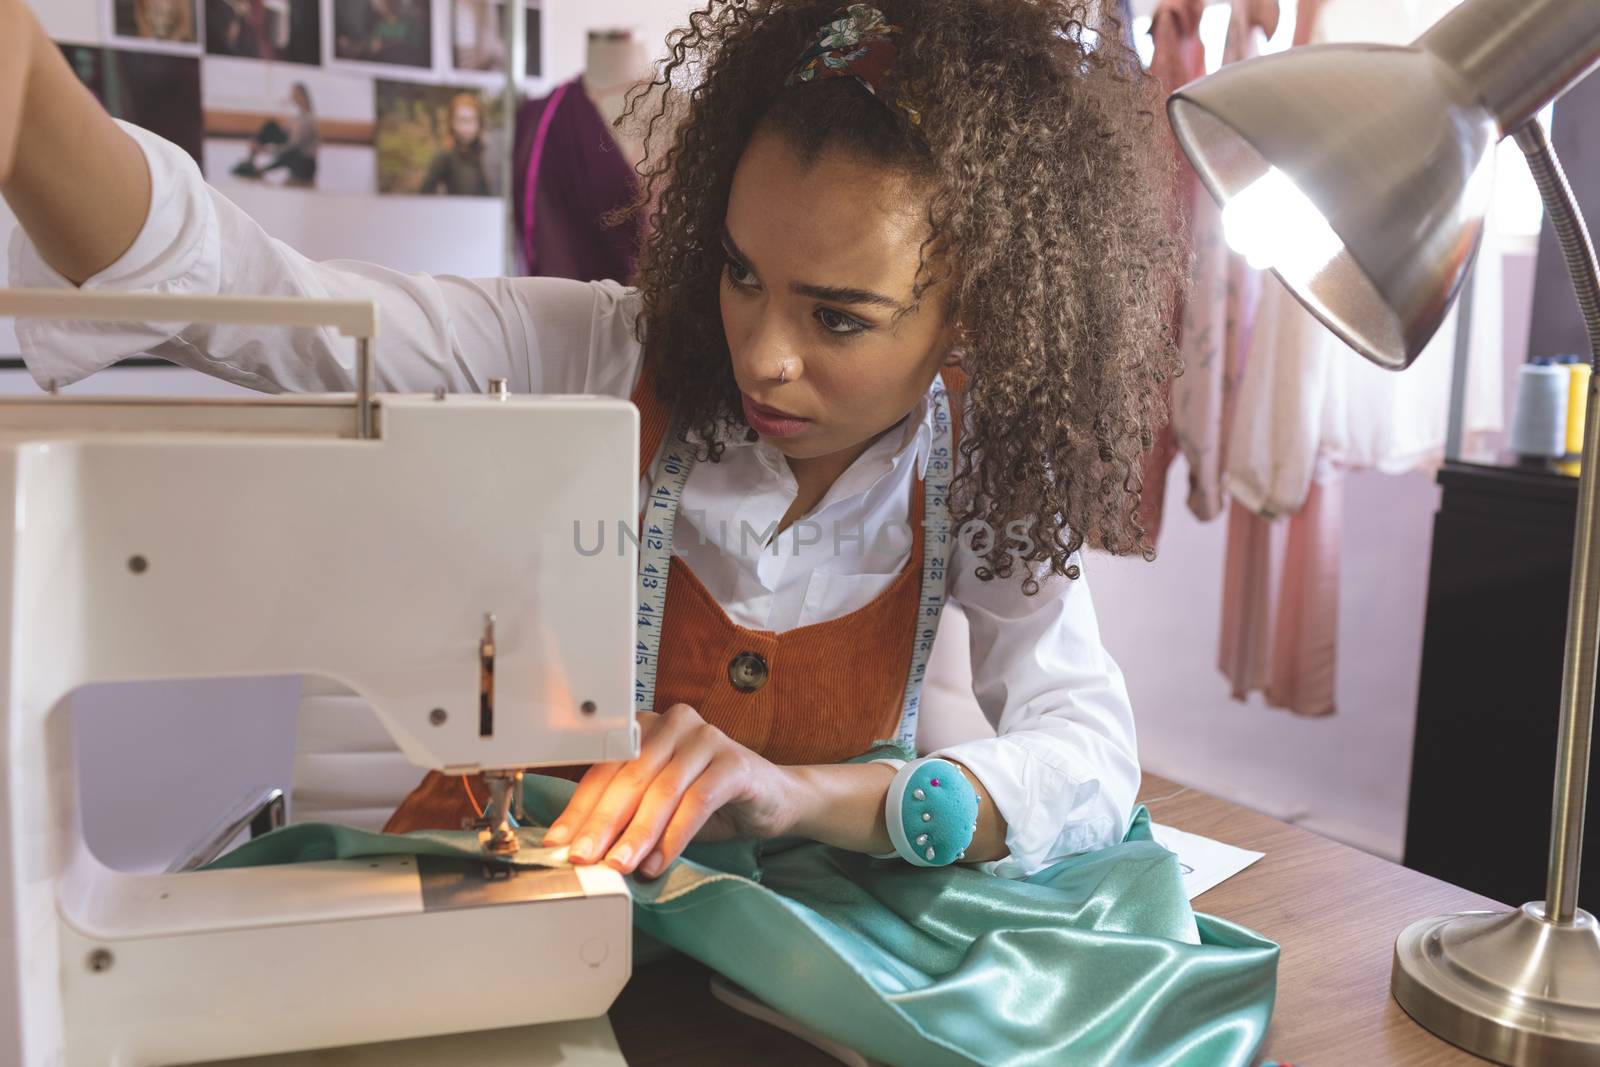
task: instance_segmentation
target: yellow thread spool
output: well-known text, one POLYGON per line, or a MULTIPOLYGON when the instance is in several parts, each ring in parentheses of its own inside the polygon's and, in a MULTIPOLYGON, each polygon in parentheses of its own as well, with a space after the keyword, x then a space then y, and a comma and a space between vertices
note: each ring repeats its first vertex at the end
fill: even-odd
POLYGON ((1560 465, 1564 469, 1570 468, 1570 473, 1576 474, 1579 468, 1585 428, 1587 401, 1591 372, 1590 364, 1581 360, 1567 365, 1569 376, 1566 434, 1566 460, 1560 465))

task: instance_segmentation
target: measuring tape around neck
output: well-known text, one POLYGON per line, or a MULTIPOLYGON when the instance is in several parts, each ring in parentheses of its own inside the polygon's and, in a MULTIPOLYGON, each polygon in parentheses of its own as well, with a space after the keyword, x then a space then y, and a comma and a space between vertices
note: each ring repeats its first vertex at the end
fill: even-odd
POLYGON ((674 421, 667 430, 665 448, 654 472, 653 484, 641 517, 639 537, 639 564, 637 588, 635 711, 652 711, 657 677, 674 527, 684 487, 697 459, 696 449, 681 439, 678 422, 674 421))
POLYGON ((946 573, 950 549, 951 524, 948 499, 953 465, 952 429, 947 393, 941 380, 936 378, 933 385, 932 402, 933 434, 924 482, 923 555, 919 604, 915 625, 912 660, 904 690, 901 716, 895 738, 908 751, 914 752, 921 693, 945 598, 946 573))
MULTIPOLYGON (((669 429, 641 520, 637 593, 635 711, 653 711, 675 522, 685 485, 697 459, 696 448, 683 440, 675 422, 669 429)), ((896 740, 913 750, 923 682, 942 610, 950 539, 948 498, 954 456, 947 394, 936 378, 931 399, 933 411, 933 438, 924 482, 923 555, 919 604, 915 624, 912 659, 906 682, 896 740)))

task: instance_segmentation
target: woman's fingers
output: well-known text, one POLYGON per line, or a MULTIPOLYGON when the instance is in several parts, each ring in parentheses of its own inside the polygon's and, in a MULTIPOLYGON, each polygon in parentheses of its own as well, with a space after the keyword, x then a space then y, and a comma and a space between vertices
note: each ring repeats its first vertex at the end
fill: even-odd
MULTIPOLYGON (((627 760, 593 764, 584 774, 562 812, 551 824, 544 840, 547 845, 557 846, 572 840, 577 830, 583 826, 603 795, 606 787, 620 770, 626 765, 627 760)), ((662 716, 652 712, 638 713, 641 735, 641 755, 661 721, 662 716)))
POLYGON ((732 753, 724 752, 718 754, 681 796, 655 847, 639 866, 640 875, 650 878, 657 876, 683 852, 713 815, 733 799, 743 784, 740 761, 732 753))
POLYGON ((596 765, 587 772, 545 839, 548 845, 573 841, 570 853, 573 862, 590 863, 603 856, 617 871, 655 877, 675 860, 717 812, 740 796, 749 784, 749 761, 744 750, 702 719, 692 707, 679 704, 660 715, 641 716, 642 742, 640 756, 632 761, 596 765))
POLYGON ((603 794, 605 788, 623 766, 623 762, 610 762, 591 765, 580 779, 576 788, 562 812, 552 823, 545 834, 544 845, 558 846, 572 840, 575 830, 583 825, 603 794))
POLYGON ((679 739, 701 722, 697 713, 686 705, 676 705, 650 723, 638 758, 621 764, 603 785, 596 783, 599 795, 575 829, 571 857, 578 862, 590 862, 605 854, 634 815, 646 791, 674 755, 679 739))
POLYGON ((659 837, 678 808, 687 791, 704 775, 716 754, 715 747, 698 736, 708 727, 701 728, 681 738, 675 755, 648 787, 630 821, 606 856, 606 861, 622 873, 632 873, 655 846, 659 837))

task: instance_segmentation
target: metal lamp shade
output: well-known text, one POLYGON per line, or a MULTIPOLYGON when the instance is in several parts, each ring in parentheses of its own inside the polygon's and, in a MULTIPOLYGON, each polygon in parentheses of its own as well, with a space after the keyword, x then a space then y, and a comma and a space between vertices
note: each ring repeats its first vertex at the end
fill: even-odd
MULTIPOLYGON (((1300 192, 1333 233, 1326 255, 1275 257, 1270 264, 1279 277, 1322 322, 1368 359, 1390 369, 1403 369, 1417 357, 1443 320, 1476 253, 1492 189, 1486 160, 1501 135, 1496 122, 1449 66, 1423 48, 1359 45, 1316 45, 1227 67, 1176 92, 1167 102, 1172 126, 1204 184, 1220 202, 1246 206, 1241 196, 1276 169, 1300 192)), ((1302 241, 1301 235, 1282 232, 1295 221, 1263 212, 1256 224, 1279 230, 1279 240, 1302 241)))

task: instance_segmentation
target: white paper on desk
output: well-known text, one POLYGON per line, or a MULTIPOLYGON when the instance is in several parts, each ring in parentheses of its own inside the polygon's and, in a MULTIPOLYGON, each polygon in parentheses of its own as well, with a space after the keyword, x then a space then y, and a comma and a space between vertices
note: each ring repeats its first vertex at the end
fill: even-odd
POLYGON ((1191 900, 1243 870, 1262 857, 1263 853, 1245 850, 1201 836, 1152 822, 1150 827, 1155 840, 1178 856, 1187 897, 1191 900))

